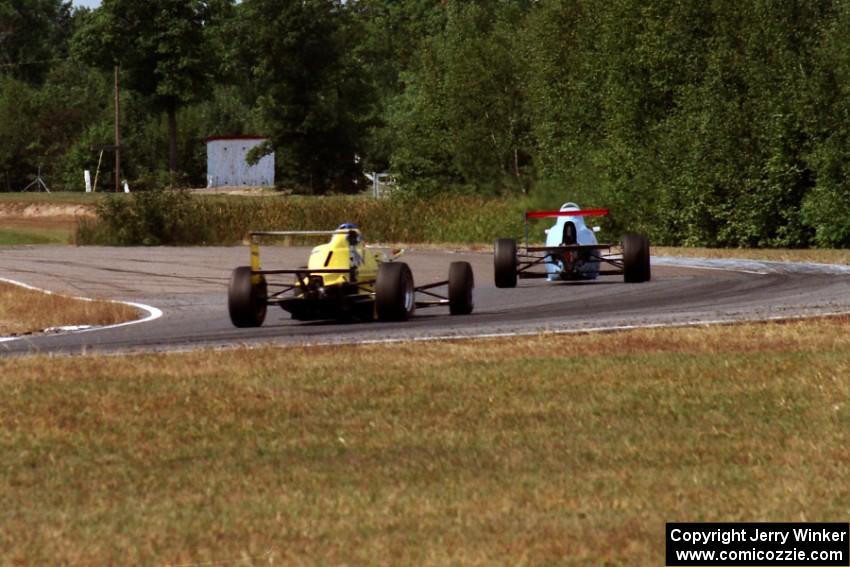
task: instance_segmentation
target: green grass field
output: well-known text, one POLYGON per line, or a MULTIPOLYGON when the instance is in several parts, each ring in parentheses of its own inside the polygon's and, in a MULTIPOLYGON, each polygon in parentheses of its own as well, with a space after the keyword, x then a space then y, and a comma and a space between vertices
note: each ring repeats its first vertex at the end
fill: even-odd
POLYGON ((13 227, 4 226, 2 219, 0 219, 0 246, 30 244, 68 244, 73 234, 72 229, 38 228, 21 229, 13 227))
POLYGON ((174 355, 0 360, 0 548, 7 563, 96 564, 477 564, 662 565, 665 521, 846 521, 850 496, 850 381, 850 319, 841 318, 807 322, 441 343, 222 351, 174 355))

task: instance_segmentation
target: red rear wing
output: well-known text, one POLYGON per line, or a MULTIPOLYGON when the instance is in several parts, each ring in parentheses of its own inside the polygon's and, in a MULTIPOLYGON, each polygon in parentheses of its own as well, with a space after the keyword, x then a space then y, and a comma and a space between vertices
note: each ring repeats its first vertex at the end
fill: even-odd
POLYGON ((551 211, 530 211, 525 213, 525 219, 534 219, 556 217, 579 216, 606 216, 610 213, 608 209, 588 209, 584 210, 551 211))

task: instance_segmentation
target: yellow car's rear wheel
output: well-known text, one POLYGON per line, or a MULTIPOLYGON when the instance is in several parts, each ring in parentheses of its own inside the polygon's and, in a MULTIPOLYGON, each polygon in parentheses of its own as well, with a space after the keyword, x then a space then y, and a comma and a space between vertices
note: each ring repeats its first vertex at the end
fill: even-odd
POLYGON ((415 292, 412 274, 407 264, 402 262, 389 262, 380 265, 375 286, 375 307, 378 320, 383 321, 403 321, 408 319, 413 313, 415 309, 415 292))

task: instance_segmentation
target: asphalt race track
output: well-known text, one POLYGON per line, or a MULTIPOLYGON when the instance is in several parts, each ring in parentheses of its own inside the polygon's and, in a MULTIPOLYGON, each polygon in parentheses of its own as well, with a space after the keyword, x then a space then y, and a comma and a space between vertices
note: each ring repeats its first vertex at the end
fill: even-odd
MULTIPOLYGON (((156 320, 117 328, 28 336, 0 343, 0 354, 128 352, 178 350, 239 345, 294 345, 496 335, 548 331, 561 332, 788 318, 850 312, 850 267, 734 261, 703 261, 653 257, 653 281, 640 284, 624 284, 620 277, 607 276, 597 281, 554 284, 539 280, 521 280, 516 289, 496 289, 493 283, 492 256, 488 253, 411 250, 405 255, 418 285, 446 279, 450 261, 467 260, 473 265, 476 282, 474 314, 467 316, 450 316, 446 307, 419 310, 410 321, 402 323, 371 323, 295 322, 284 311, 271 307, 263 328, 237 330, 228 319, 225 293, 232 268, 248 263, 247 247, 190 248, 0 247, 0 277, 71 295, 124 300, 153 306, 164 313, 156 320)), ((305 262, 308 248, 264 248, 263 268, 295 268, 305 262)))

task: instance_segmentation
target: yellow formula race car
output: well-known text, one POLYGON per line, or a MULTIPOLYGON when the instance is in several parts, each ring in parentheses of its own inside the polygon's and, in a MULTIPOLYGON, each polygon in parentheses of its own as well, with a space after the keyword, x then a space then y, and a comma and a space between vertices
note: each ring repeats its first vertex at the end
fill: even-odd
POLYGON ((232 273, 228 293, 228 305, 231 321, 237 327, 258 327, 264 323, 268 305, 277 305, 291 314, 293 319, 304 321, 314 320, 399 321, 407 320, 417 308, 447 305, 452 316, 472 313, 474 280, 471 265, 467 262, 451 262, 449 269, 448 280, 415 287, 412 273, 407 263, 396 261, 400 254, 392 256, 367 248, 356 225, 346 223, 332 231, 278 231, 250 233, 251 265, 238 267, 232 273), (260 241, 267 237, 304 237, 329 236, 329 241, 312 249, 307 266, 294 269, 262 270, 260 263, 260 241), (288 281, 272 282, 272 276, 293 276, 288 281), (447 296, 434 290, 443 286, 447 287, 447 296))

